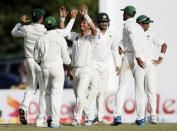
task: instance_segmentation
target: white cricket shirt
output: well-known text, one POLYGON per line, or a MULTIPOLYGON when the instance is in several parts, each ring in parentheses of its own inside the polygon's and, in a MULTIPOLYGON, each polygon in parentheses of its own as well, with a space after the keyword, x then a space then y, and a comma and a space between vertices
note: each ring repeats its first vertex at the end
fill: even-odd
POLYGON ((113 37, 112 33, 111 32, 109 29, 104 33, 106 34, 102 34, 99 29, 97 29, 97 33, 95 42, 94 46, 93 55, 93 59, 98 62, 108 63, 106 62, 108 62, 110 57, 111 57, 112 54, 113 56, 114 62, 116 66, 120 66, 120 58, 119 56, 117 43, 113 37))
POLYGON ((164 41, 159 38, 155 33, 148 30, 148 31, 145 32, 146 38, 146 43, 145 47, 146 45, 145 50, 145 61, 148 62, 152 62, 153 59, 154 61, 155 57, 155 48, 157 48, 161 47, 164 43, 164 41))
POLYGON ((145 35, 144 31, 140 25, 136 23, 134 18, 129 18, 131 19, 126 20, 124 24, 123 33, 123 37, 122 41, 125 53, 126 55, 126 52, 131 52, 135 53, 135 57, 140 57, 143 61, 144 57, 144 54, 143 54, 145 47, 145 43, 144 45, 145 39, 145 35))
POLYGON ((92 56, 93 52, 93 48, 95 41, 95 36, 94 36, 89 33, 87 35, 81 36, 80 33, 71 32, 68 36, 67 38, 73 42, 72 51, 72 65, 73 67, 77 67, 79 68, 81 67, 92 66, 92 62, 93 60, 92 56))
POLYGON ((41 36, 35 46, 35 50, 34 57, 37 62, 41 62, 41 67, 46 68, 48 68, 54 66, 63 66, 63 63, 68 65, 71 62, 68 51, 66 50, 68 49, 66 41, 63 36, 62 36, 55 30, 50 30, 52 31, 48 31, 42 36, 41 36))
MULTIPOLYGON (((44 26, 45 25, 34 23, 33 23, 29 25, 21 25, 19 22, 13 29, 11 33, 13 35, 11 36, 18 37, 23 37, 24 39, 24 47, 25 57, 28 58, 33 58, 34 51, 34 47, 36 42, 39 38, 41 36, 47 31, 44 26)), ((67 28, 61 29, 56 29, 57 32, 61 34, 61 35, 65 37, 66 36, 69 34, 73 26, 75 19, 71 19, 67 26, 65 27, 67 28)))

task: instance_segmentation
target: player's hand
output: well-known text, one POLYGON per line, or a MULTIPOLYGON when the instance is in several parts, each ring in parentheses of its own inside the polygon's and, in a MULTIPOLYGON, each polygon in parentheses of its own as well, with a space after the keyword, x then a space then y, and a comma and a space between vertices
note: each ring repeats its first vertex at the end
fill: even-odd
POLYGON ((27 15, 25 14, 21 16, 20 19, 20 23, 23 25, 27 24, 28 22, 29 24, 29 20, 27 15))
POLYGON ((35 68, 36 72, 41 73, 41 68, 36 62, 35 64, 35 68))
POLYGON ((70 80, 73 80, 72 67, 73 66, 69 65, 67 67, 67 78, 68 76, 70 80))
POLYGON ((124 50, 119 46, 118 50, 119 54, 120 55, 124 54, 124 50))
POLYGON ((116 66, 115 69, 117 77, 118 76, 120 72, 120 70, 119 66, 116 66))
POLYGON ((145 62, 142 61, 140 57, 137 57, 136 60, 139 66, 144 69, 146 66, 145 62))
POLYGON ((78 10, 74 9, 71 11, 71 18, 74 18, 75 19, 78 13, 78 10))
POLYGON ((88 13, 88 7, 86 5, 82 5, 84 6, 81 6, 80 10, 80 14, 83 16, 87 15, 88 13))
POLYGON ((157 60, 152 60, 153 62, 152 63, 157 66, 158 65, 162 63, 163 58, 159 57, 159 59, 157 60))
POLYGON ((60 11, 59 9, 60 13, 59 11, 59 16, 65 18, 66 17, 68 13, 65 6, 61 6, 60 11))
POLYGON ((73 75, 71 71, 67 72, 67 78, 68 76, 70 80, 73 80, 73 75))

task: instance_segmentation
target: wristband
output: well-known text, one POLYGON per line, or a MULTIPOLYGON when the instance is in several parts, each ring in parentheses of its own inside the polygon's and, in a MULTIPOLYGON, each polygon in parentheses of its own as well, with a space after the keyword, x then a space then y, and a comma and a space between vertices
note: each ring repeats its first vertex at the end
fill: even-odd
POLYGON ((65 17, 60 17, 60 22, 65 22, 65 17))
POLYGON ((165 57, 165 53, 163 53, 161 52, 159 57, 164 58, 165 57))
POLYGON ((88 13, 87 15, 84 15, 84 17, 88 22, 89 23, 93 22, 91 21, 93 20, 89 17, 88 13))

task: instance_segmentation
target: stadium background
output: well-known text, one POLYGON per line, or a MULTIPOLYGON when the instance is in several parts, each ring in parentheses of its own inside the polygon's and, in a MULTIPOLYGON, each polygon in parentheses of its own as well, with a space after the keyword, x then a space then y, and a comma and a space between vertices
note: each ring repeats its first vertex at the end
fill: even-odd
MULTIPOLYGON (((177 41, 176 37, 177 31, 176 22, 177 24, 176 11, 176 6, 175 8, 177 2, 164 0, 165 1, 157 0, 109 0, 76 0, 44 0, 46 1, 38 0, 32 0, 28 1, 18 0, 0 0, 0 22, 1 20, 0 29, 0 90, 0 123, 19 123, 18 118, 18 111, 19 105, 23 97, 24 92, 23 88, 26 88, 25 79, 25 75, 23 63, 24 54, 23 49, 23 40, 19 38, 15 39, 10 35, 11 30, 18 20, 20 15, 24 13, 30 14, 32 8, 40 7, 46 10, 47 15, 53 15, 57 17, 57 10, 59 6, 63 4, 67 6, 68 9, 77 8, 83 3, 86 3, 89 7, 89 13, 94 19, 98 12, 106 12, 109 14, 111 21, 110 27, 116 34, 119 41, 121 37, 122 12, 119 10, 127 5, 134 5, 137 9, 137 16, 141 14, 145 14, 151 17, 155 21, 152 25, 152 30, 156 32, 163 40, 167 42, 168 46, 167 55, 165 56, 165 60, 157 69, 157 98, 158 106, 157 111, 159 115, 159 122, 168 122, 177 123, 177 98, 176 94, 177 90, 176 83, 177 63, 176 59, 177 53, 177 41)), ((73 92, 71 88, 71 81, 66 80, 65 84, 65 88, 63 95, 63 104, 61 113, 63 122, 70 122, 73 116, 73 110, 75 101, 73 92)), ((124 115, 123 122, 133 122, 135 119, 134 98, 134 94, 131 92, 134 92, 133 81, 129 83, 130 88, 127 92, 127 97, 124 108, 124 115)), ((112 120, 114 101, 116 89, 117 89, 115 80, 116 78, 110 75, 110 82, 108 91, 108 95, 105 99, 105 112, 106 114, 105 119, 112 120)), ((29 122, 34 123, 38 108, 38 94, 33 100, 30 105, 29 110, 29 122)), ((74 27, 74 31, 78 31, 78 18, 74 27)), ((113 72, 113 67, 109 69, 113 72)), ((112 61, 110 59, 110 64, 112 61)), ((147 115, 148 117, 148 110, 147 115)))

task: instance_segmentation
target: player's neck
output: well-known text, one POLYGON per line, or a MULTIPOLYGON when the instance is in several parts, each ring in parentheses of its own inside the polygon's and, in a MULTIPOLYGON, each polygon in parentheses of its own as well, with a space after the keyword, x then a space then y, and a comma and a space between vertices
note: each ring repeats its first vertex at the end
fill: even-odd
POLYGON ((88 34, 90 30, 86 30, 88 31, 82 31, 81 30, 80 35, 83 36, 88 34))
POLYGON ((101 35, 102 34, 105 34, 107 30, 100 30, 101 35))

